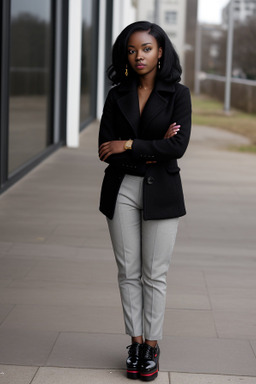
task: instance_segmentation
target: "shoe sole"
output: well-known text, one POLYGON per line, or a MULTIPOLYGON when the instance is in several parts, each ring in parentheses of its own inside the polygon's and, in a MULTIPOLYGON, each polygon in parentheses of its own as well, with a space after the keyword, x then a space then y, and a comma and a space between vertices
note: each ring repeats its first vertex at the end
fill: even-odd
POLYGON ((127 378, 135 380, 140 378, 140 372, 138 371, 131 371, 127 370, 127 378))
POLYGON ((148 373, 146 374, 140 373, 140 379, 143 381, 153 381, 158 375, 158 370, 152 373, 148 373))

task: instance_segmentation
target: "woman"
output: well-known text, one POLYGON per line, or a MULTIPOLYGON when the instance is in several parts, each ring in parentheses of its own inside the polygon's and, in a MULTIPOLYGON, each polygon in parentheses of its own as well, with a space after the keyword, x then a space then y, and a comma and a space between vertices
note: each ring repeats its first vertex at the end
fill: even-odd
POLYGON ((165 308, 166 284, 166 277, 175 240, 179 217, 186 215, 177 159, 183 156, 189 141, 191 125, 191 106, 189 89, 180 84, 181 68, 178 57, 167 35, 158 25, 143 21, 133 23, 125 28, 118 37, 113 47, 112 64, 108 70, 108 76, 116 86, 111 89, 106 100, 101 121, 99 137, 99 158, 109 164, 105 171, 101 194, 100 209, 107 217, 110 234, 118 268, 118 278, 126 331, 132 337, 127 360, 127 377, 133 379, 140 378, 145 381, 153 380, 158 376, 160 350, 157 342, 161 339, 165 308))

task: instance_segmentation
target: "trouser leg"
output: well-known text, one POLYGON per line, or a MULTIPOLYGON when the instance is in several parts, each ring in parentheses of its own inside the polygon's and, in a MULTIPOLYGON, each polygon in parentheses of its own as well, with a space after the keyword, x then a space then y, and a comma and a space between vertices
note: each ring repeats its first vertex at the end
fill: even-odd
POLYGON ((157 220, 142 221, 142 275, 143 287, 144 309, 144 335, 147 340, 158 340, 162 339, 162 331, 165 311, 166 287, 166 279, 169 266, 174 245, 178 226, 178 218, 173 219, 157 220))
POLYGON ((114 216, 112 220, 108 220, 108 225, 118 268, 118 279, 121 298, 123 309, 126 333, 133 337, 143 335, 143 294, 141 278, 141 209, 142 183, 143 179, 139 177, 133 177, 126 175, 120 189, 116 205, 114 216))

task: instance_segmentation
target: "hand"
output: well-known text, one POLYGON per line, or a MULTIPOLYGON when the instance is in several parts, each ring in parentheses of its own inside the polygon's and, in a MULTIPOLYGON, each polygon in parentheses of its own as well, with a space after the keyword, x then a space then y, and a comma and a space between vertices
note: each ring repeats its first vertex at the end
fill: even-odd
POLYGON ((168 139, 172 137, 177 134, 180 129, 179 130, 180 126, 181 125, 176 125, 176 123, 174 123, 170 125, 164 137, 164 139, 168 139))
POLYGON ((111 141, 103 143, 99 148, 99 156, 101 161, 105 161, 110 155, 124 152, 125 151, 124 146, 125 142, 126 144, 126 139, 125 141, 119 140, 115 141, 111 141))

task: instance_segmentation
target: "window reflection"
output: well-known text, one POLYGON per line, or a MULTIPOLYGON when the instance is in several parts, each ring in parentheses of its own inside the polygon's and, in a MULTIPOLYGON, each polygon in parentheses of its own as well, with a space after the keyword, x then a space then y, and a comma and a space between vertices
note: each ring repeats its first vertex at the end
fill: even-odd
POLYGON ((51 140, 49 132, 50 121, 49 100, 51 92, 51 44, 52 40, 51 19, 51 0, 11 0, 11 30, 10 53, 10 82, 9 117, 9 174, 14 171, 40 153, 50 144, 51 140))
POLYGON ((81 89, 80 112, 80 122, 82 123, 91 116, 92 106, 92 80, 93 74, 96 68, 92 68, 92 59, 95 49, 93 49, 93 0, 83 0, 82 5, 82 52, 81 75, 81 89))

